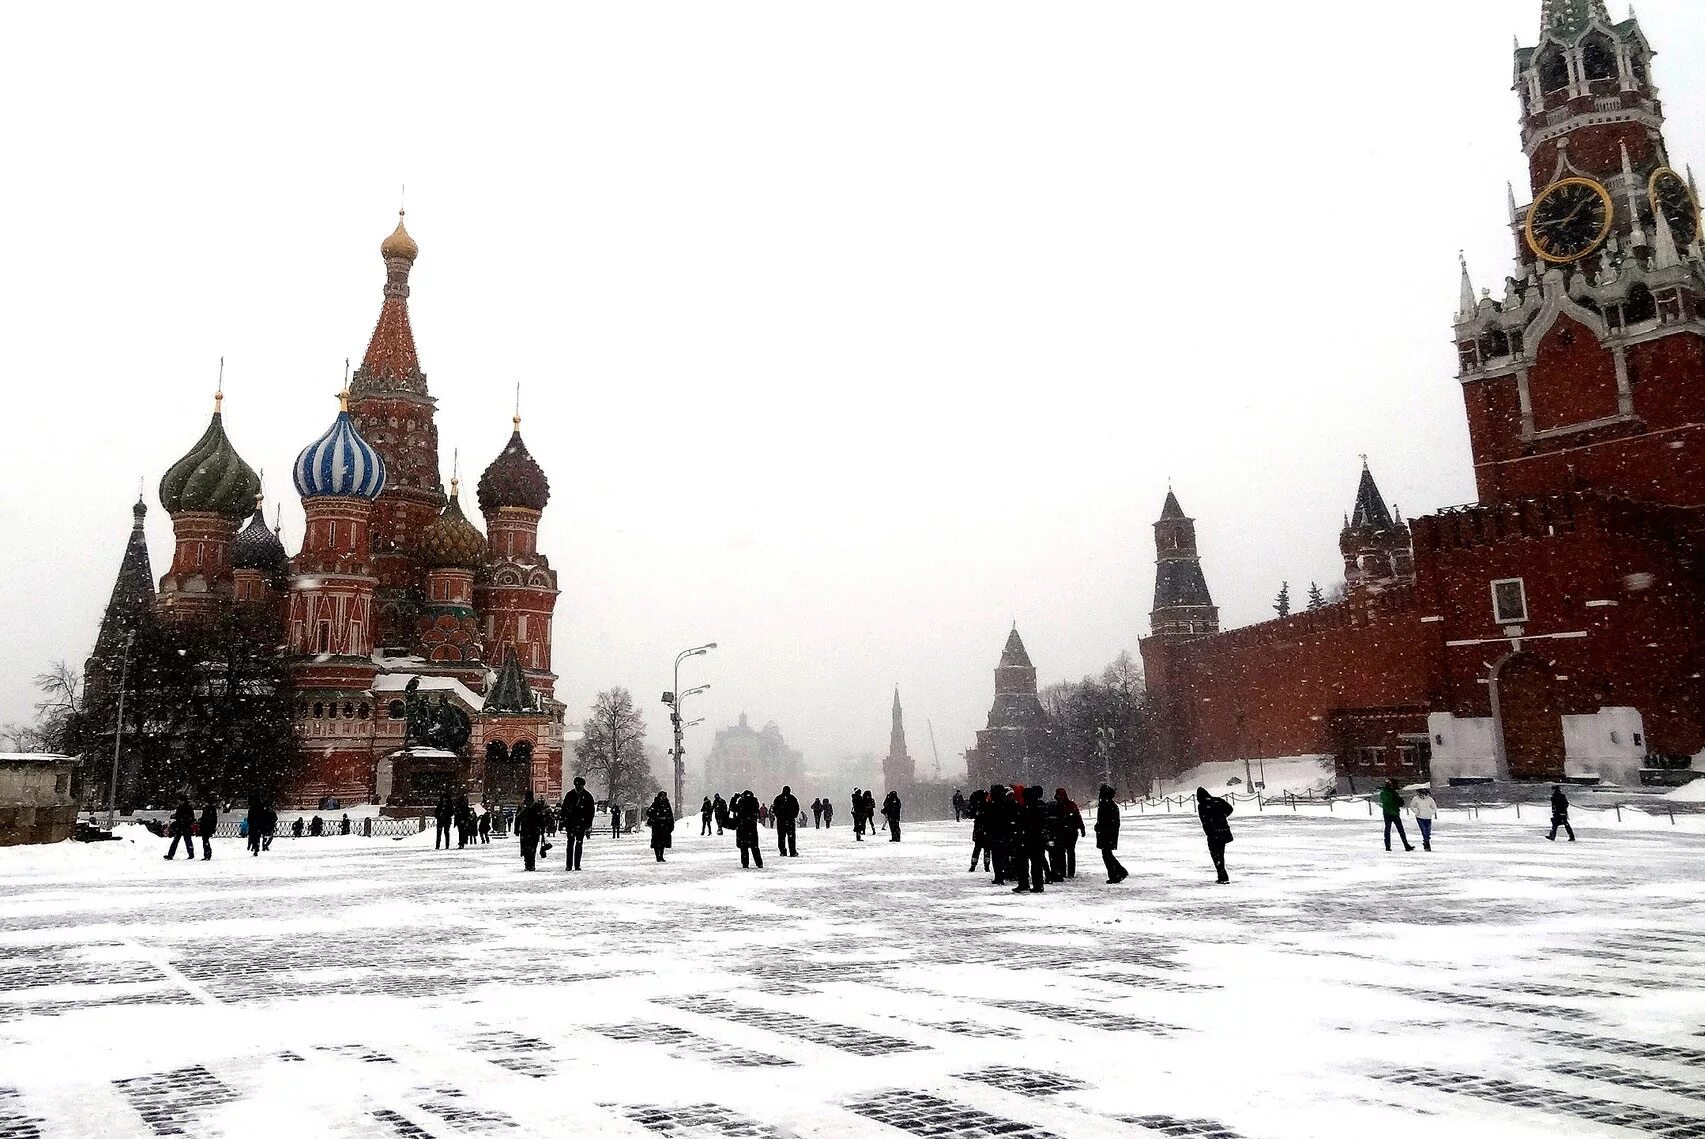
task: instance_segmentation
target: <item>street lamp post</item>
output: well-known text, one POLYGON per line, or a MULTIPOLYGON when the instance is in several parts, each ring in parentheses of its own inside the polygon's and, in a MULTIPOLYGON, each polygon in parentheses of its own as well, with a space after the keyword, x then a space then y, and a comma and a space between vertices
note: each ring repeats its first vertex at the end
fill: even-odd
POLYGON ((118 698, 114 746, 110 777, 106 829, 110 833, 114 828, 116 805, 116 789, 118 778, 120 753, 124 724, 124 710, 129 658, 135 635, 133 629, 127 635, 122 658, 120 686, 118 698))
POLYGON ((681 693, 679 689, 679 670, 682 662, 689 657, 704 655, 718 645, 714 642, 681 651, 674 660, 673 688, 666 694, 663 702, 670 705, 674 747, 674 803, 676 819, 682 817, 684 786, 684 758, 682 752, 682 741, 683 723, 681 715, 681 693))
POLYGON ((1113 783, 1112 764, 1112 752, 1117 729, 1107 726, 1097 727, 1097 732, 1099 748, 1102 754, 1103 768, 1101 781, 1103 785, 1111 787, 1113 783))

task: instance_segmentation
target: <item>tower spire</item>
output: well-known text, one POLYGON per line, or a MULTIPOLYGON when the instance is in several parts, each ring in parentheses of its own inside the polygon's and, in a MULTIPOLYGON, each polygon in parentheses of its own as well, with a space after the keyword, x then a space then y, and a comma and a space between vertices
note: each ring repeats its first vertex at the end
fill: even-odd
POLYGON ((1468 320, 1474 316, 1477 305, 1476 296, 1464 253, 1459 249, 1460 279, 1459 320, 1468 320))
POLYGON ((1675 268, 1681 264, 1680 252, 1666 214, 1662 209, 1655 209, 1653 213, 1654 219, 1655 237, 1650 267, 1655 270, 1675 268))
POLYGON ((1642 226, 1636 187, 1636 181, 1626 143, 1620 145, 1621 164, 1626 190, 1626 197, 1631 226, 1630 240, 1632 247, 1637 248, 1647 245, 1647 238, 1642 226))

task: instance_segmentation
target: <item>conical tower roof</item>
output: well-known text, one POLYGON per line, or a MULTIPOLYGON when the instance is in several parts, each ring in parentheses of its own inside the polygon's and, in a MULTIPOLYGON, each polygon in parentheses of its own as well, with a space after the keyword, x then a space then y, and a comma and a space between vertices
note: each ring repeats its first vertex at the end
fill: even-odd
POLYGON ((1370 527, 1376 529, 1391 528, 1394 524, 1393 519, 1365 461, 1349 526, 1354 527, 1370 527))
POLYGON ((1185 520, 1186 516, 1181 507, 1173 491, 1169 489, 1163 504, 1163 508, 1160 516, 1161 520, 1185 520))
POLYGON ((155 600, 154 578, 144 528, 147 507, 139 497, 132 509, 133 526, 127 540, 113 588, 105 610, 97 639, 96 653, 122 645, 127 636, 138 629, 151 611, 155 600))
POLYGON ((1554 39, 1571 44, 1583 37, 1595 20, 1607 25, 1612 24, 1603 0, 1544 0, 1541 22, 1542 33, 1549 33, 1554 39))
POLYGON ((1004 647, 1000 661, 1000 667, 1014 667, 1029 668, 1033 666, 1015 625, 1010 632, 1004 647))
POLYGON ((520 666, 515 650, 512 645, 508 650, 495 682, 484 702, 482 710, 486 712, 499 712, 518 713, 535 711, 535 700, 529 684, 520 666))

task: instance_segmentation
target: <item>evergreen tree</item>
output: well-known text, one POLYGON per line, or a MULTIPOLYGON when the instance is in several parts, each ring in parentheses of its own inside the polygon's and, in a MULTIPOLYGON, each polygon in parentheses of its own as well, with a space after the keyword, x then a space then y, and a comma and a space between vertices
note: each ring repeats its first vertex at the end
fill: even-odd
POLYGON ((1324 596, 1317 583, 1311 581, 1309 589, 1307 609, 1311 611, 1321 608, 1326 604, 1324 596))
POLYGON ((1288 582, 1283 582, 1275 603, 1274 608, 1280 618, 1285 618, 1290 615, 1291 609, 1288 586, 1288 582))

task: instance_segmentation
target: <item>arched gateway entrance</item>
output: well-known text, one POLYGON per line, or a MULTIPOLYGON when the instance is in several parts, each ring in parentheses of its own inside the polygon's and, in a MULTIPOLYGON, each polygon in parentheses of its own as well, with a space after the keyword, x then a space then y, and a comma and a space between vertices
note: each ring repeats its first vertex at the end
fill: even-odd
POLYGON ((1494 714, 1497 718, 1508 775, 1511 779, 1556 780, 1564 776, 1565 747, 1562 720, 1563 698, 1551 664, 1530 652, 1516 652, 1504 658, 1495 668, 1491 679, 1494 714))

